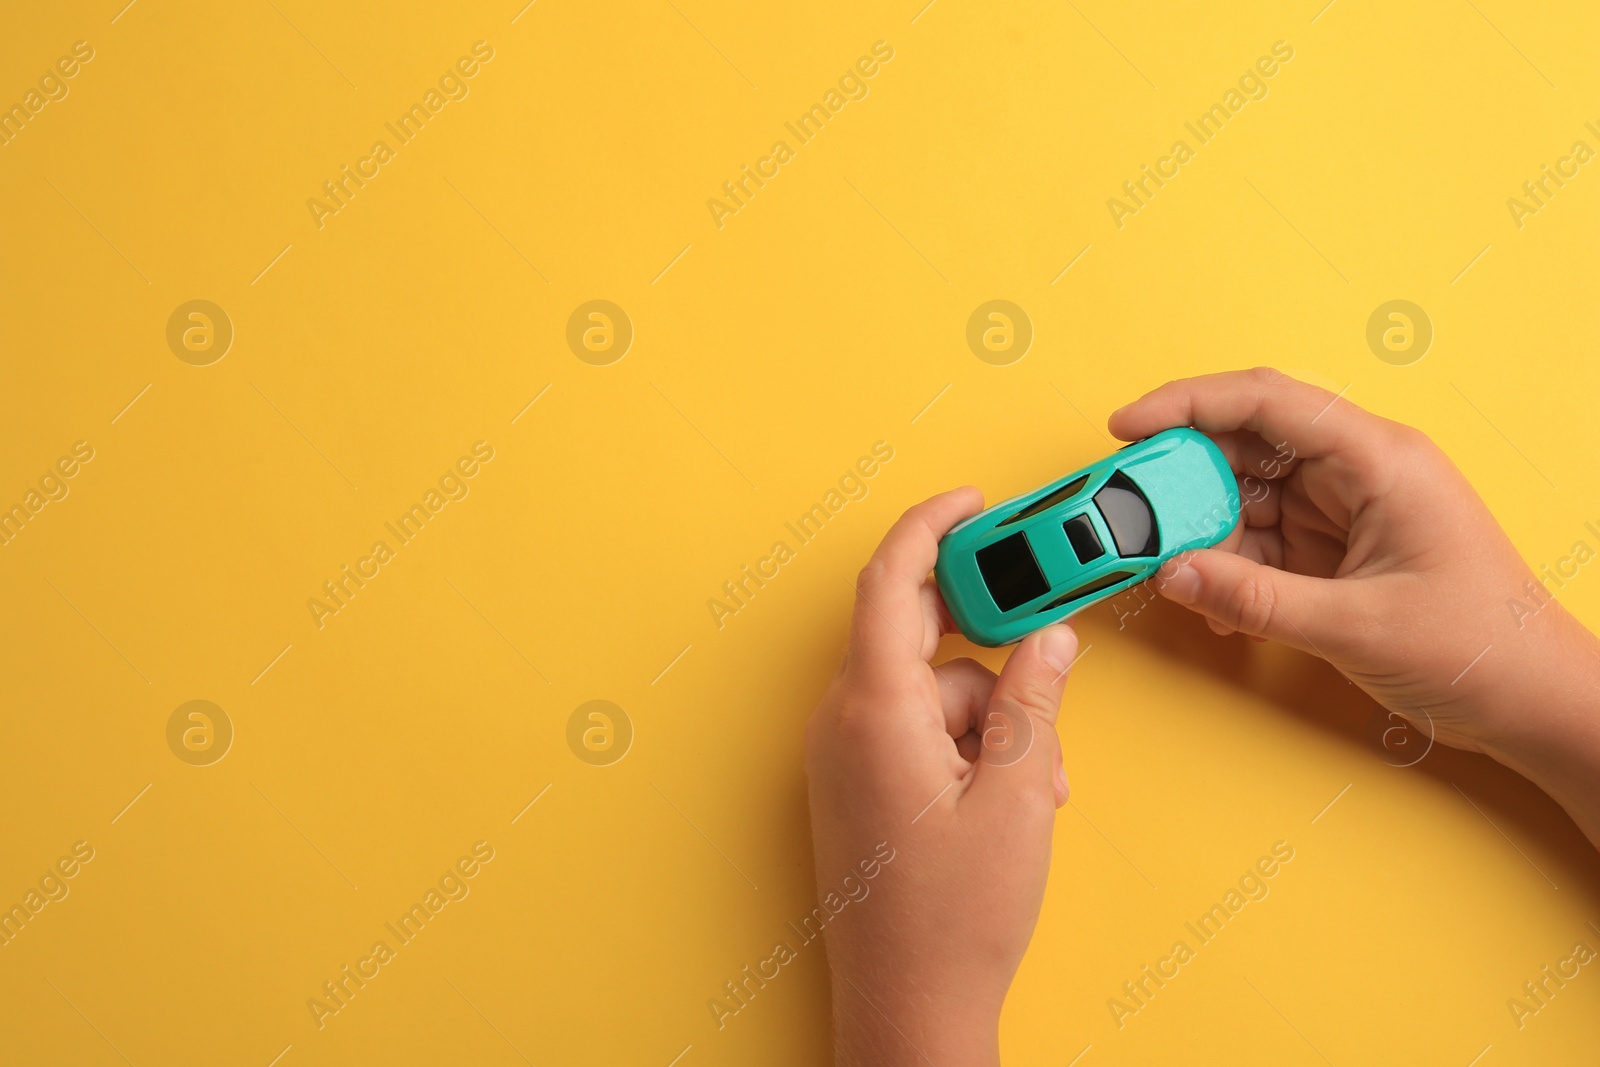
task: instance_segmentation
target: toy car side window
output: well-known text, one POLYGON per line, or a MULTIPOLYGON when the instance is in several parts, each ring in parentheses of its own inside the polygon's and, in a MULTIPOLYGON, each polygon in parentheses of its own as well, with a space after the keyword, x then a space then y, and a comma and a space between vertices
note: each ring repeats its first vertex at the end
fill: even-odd
POLYGON ((1136 572, 1123 570, 1109 573, 1073 589, 1040 608, 1039 612, 1049 611, 1103 590, 1130 578, 1137 577, 1136 572))
POLYGON ((1018 522, 1043 512, 1063 502, 1082 491, 1088 480, 1088 475, 1078 478, 1028 505, 1016 513, 996 524, 1002 526, 1018 522))
POLYGON ((1105 549, 1098 536, 1088 515, 1081 514, 1063 523, 1065 532, 1080 564, 1087 564, 1104 555, 1105 549))
POLYGON ((1146 499, 1135 483, 1119 470, 1109 478, 1105 486, 1095 495, 1094 500, 1112 534, 1119 555, 1125 558, 1159 555, 1159 534, 1156 519, 1146 499))
POLYGON ((1003 612, 1009 611, 1048 593, 1050 586, 1039 566, 1025 534, 1019 532, 976 551, 975 558, 984 581, 999 610, 1003 612))

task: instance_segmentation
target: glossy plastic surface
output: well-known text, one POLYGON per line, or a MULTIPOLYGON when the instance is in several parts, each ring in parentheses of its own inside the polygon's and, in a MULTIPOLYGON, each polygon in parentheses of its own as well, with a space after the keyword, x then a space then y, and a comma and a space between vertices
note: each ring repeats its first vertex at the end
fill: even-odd
POLYGON ((1033 491, 997 504, 960 524, 941 541, 936 569, 937 582, 955 621, 970 640, 989 647, 1012 643, 1034 630, 1067 617, 1153 576, 1162 564, 1183 552, 1219 543, 1238 523, 1240 501, 1236 482, 1220 450, 1204 435, 1190 428, 1174 428, 1135 443, 1033 491), (1085 543, 1085 522, 1105 551, 1084 561, 1073 546, 1073 536, 1085 543), (1081 481, 1072 494, 1059 492, 1081 481))

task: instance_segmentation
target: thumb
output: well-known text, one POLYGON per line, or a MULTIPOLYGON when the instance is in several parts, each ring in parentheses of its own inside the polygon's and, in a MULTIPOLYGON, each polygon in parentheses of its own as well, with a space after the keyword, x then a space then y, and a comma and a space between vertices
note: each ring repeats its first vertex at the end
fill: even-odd
POLYGON ((1055 780, 1058 743, 1054 730, 1069 669, 1078 652, 1078 640, 1071 627, 1060 623, 1032 633, 1019 644, 999 675, 979 726, 982 743, 970 792, 978 795, 991 794, 1004 806, 1031 799, 1044 802, 1047 812, 1056 806, 1055 780))
POLYGON ((1177 557, 1170 573, 1160 573, 1155 583, 1161 595, 1206 617, 1219 632, 1235 631, 1280 642, 1321 657, 1349 628, 1351 591, 1347 582, 1303 575, 1266 566, 1229 551, 1204 549, 1177 557))

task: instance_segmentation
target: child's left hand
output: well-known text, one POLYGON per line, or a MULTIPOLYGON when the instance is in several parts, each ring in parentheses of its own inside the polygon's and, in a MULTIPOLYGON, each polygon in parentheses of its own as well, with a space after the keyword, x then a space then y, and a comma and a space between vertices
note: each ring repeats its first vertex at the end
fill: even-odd
POLYGON ((1078 639, 1067 625, 1048 626, 1017 645, 999 677, 969 658, 930 666, 942 635, 955 629, 931 577, 939 540, 956 522, 982 509, 981 494, 969 486, 913 506, 893 527, 859 577, 848 654, 807 726, 806 755, 819 899, 849 900, 825 928, 833 991, 837 1064, 997 1064, 1000 1007, 1037 922, 1049 868, 1054 809, 1065 803, 1068 790, 1054 723, 1078 639))

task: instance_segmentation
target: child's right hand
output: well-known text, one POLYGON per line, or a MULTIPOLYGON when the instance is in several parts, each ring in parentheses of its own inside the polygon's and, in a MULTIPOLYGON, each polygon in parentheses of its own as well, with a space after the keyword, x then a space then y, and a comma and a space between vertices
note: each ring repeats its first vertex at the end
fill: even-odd
POLYGON ((1274 371, 1261 368, 1170 382, 1111 415, 1109 428, 1126 441, 1187 424, 1208 433, 1225 452, 1239 480, 1244 519, 1217 549, 1197 551, 1166 567, 1155 583, 1164 596, 1203 615, 1213 630, 1280 641, 1324 658, 1376 699, 1453 746, 1488 752, 1537 781, 1566 805, 1594 840, 1600 831, 1600 806, 1593 783, 1600 754, 1600 643, 1545 590, 1462 474, 1426 435, 1274 371))

